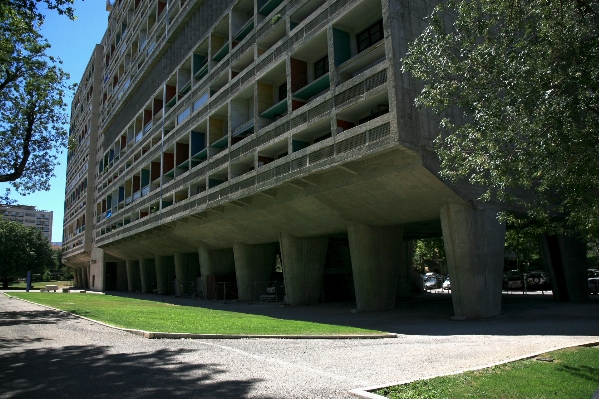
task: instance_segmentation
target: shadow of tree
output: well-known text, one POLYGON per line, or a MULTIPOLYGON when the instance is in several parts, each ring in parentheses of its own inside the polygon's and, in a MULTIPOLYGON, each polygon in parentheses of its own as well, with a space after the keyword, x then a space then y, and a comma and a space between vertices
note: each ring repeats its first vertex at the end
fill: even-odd
POLYGON ((599 387, 599 368, 595 367, 588 366, 582 365, 584 366, 572 366, 564 365, 560 367, 561 370, 566 372, 575 377, 583 379, 594 383, 599 387))
POLYGON ((0 327, 30 324, 56 324, 64 320, 67 315, 50 310, 28 310, 27 312, 19 311, 6 311, 0 312, 0 327))
POLYGON ((183 361, 182 356, 193 351, 183 349, 173 350, 163 349, 151 352, 123 353, 112 353, 108 347, 86 345, 41 349, 27 349, 23 351, 0 354, 0 397, 23 398, 117 397, 122 398, 247 398, 254 383, 261 381, 257 379, 245 380, 219 380, 218 376, 227 371, 214 364, 191 364, 183 361))

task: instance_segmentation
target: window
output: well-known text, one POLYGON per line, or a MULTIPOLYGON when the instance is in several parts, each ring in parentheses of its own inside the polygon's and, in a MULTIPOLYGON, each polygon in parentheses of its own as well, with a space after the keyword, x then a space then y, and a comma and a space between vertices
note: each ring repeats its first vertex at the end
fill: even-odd
POLYGON ((278 101, 281 101, 287 98, 287 84, 286 82, 284 83, 278 87, 278 101))
POLYGON ((383 24, 381 19, 370 26, 361 32, 357 33, 358 53, 362 52, 373 45, 379 41, 383 39, 383 24))
POLYGON ((315 80, 329 72, 329 68, 328 55, 327 55, 322 58, 314 62, 314 78, 315 80))

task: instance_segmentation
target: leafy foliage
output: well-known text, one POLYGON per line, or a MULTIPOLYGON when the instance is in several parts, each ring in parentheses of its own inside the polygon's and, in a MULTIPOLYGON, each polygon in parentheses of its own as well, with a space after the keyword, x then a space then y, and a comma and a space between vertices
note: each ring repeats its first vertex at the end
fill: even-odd
MULTIPOLYGON (((9 182, 20 194, 49 189, 49 179, 54 176, 53 171, 57 161, 57 152, 61 152, 67 143, 67 106, 63 99, 72 88, 65 83, 69 76, 60 67, 60 60, 45 54, 50 45, 38 32, 44 17, 35 7, 38 2, 29 0, 10 0, 0 2, 0 182, 9 182)), ((71 0, 45 0, 47 7, 72 17, 71 0)))
POLYGON ((435 143, 441 161, 442 176, 452 181, 463 179, 489 188, 483 197, 525 206, 529 218, 547 231, 556 215, 567 222, 556 227, 575 228, 584 233, 599 232, 599 139, 599 0, 576 0, 567 2, 546 0, 450 0, 436 7, 430 18, 430 25, 410 46, 402 67, 424 82, 424 87, 417 99, 417 106, 431 108, 444 116, 441 122, 442 134, 435 143))
POLYGON ((0 260, 0 277, 2 277, 4 282, 4 288, 6 288, 8 283, 8 277, 22 277, 30 270, 34 273, 43 274, 48 266, 52 264, 54 255, 47 239, 44 237, 39 229, 32 227, 27 227, 17 222, 7 221, 0 217, 0 260))
POLYGON ((424 273, 426 266, 432 262, 438 265, 439 269, 441 264, 445 262, 446 258, 443 239, 441 238, 431 238, 427 239, 422 239, 414 241, 414 266, 418 269, 420 273, 424 273))

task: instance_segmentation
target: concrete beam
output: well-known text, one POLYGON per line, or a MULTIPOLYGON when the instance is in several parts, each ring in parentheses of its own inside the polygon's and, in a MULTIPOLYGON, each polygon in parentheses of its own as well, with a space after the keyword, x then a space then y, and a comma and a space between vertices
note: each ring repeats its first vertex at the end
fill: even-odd
POLYGON ((278 243, 270 244, 266 244, 250 245, 242 243, 235 243, 233 249, 239 299, 243 301, 259 301, 261 294, 265 294, 269 283, 271 273, 275 267, 276 261, 276 254, 278 243))
POLYGON ((548 267, 554 298, 561 301, 584 301, 588 300, 588 289, 586 267, 586 243, 578 237, 574 236, 560 235, 555 236, 543 235, 541 238, 541 255, 548 267))
POLYGON ((352 220, 348 225, 348 233, 356 298, 357 310, 362 311, 375 311, 391 309, 395 307, 395 301, 399 268, 402 258, 402 252, 400 248, 402 244, 403 226, 393 226, 377 227, 368 225, 352 220))
POLYGON ((285 289, 288 303, 292 305, 313 305, 318 303, 323 279, 323 274, 328 242, 328 236, 323 236, 303 238, 296 237, 286 233, 280 233, 280 244, 282 264, 284 273, 285 289))
POLYGON ((446 203, 440 207, 440 213, 444 243, 451 282, 452 297, 455 316, 459 318, 486 318, 500 315, 501 307, 505 235, 505 224, 497 221, 497 210, 492 208, 477 210, 466 204, 454 203, 446 203))

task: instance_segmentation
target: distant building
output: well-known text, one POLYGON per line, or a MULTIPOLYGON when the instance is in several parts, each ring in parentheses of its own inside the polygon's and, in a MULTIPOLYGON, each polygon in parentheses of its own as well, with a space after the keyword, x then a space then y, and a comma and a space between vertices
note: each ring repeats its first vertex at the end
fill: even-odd
POLYGON ((51 242, 52 234, 53 212, 51 211, 37 210, 34 206, 20 205, 2 205, 0 208, 0 213, 2 213, 5 220, 15 221, 29 227, 35 227, 41 230, 43 235, 51 242))

